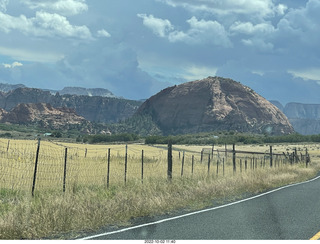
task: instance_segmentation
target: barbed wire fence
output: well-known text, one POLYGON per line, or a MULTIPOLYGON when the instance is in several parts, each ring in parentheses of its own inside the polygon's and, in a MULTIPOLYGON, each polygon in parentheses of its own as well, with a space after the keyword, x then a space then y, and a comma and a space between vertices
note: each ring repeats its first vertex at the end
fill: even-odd
POLYGON ((54 190, 63 191, 74 191, 82 187, 90 187, 103 186, 107 188, 113 185, 123 184, 125 185, 131 182, 140 182, 147 185, 148 180, 166 180, 181 177, 223 177, 264 168, 281 167, 298 163, 304 163, 307 168, 310 161, 308 150, 298 152, 296 148, 292 153, 274 153, 271 148, 263 152, 238 151, 234 144, 232 149, 209 147, 202 148, 201 152, 189 150, 172 149, 172 145, 157 147, 142 145, 116 145, 99 147, 89 146, 77 146, 49 141, 39 141, 0 140, 0 189, 31 191, 32 197, 36 191, 54 190))

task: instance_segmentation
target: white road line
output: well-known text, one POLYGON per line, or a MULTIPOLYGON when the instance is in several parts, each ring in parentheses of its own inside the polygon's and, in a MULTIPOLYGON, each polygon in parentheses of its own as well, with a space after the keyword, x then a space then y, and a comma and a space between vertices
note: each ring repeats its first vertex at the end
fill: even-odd
POLYGON ((88 240, 104 236, 106 236, 123 232, 147 226, 158 224, 169 221, 181 218, 206 212, 211 211, 218 209, 223 208, 237 204, 264 196, 283 189, 303 184, 309 183, 316 180, 320 178, 320 176, 319 176, 315 178, 304 182, 296 183, 281 187, 252 197, 244 199, 238 201, 223 205, 215 207, 197 211, 177 216, 160 220, 158 221, 148 223, 130 227, 115 231, 108 232, 90 236, 84 237, 76 240, 88 240))

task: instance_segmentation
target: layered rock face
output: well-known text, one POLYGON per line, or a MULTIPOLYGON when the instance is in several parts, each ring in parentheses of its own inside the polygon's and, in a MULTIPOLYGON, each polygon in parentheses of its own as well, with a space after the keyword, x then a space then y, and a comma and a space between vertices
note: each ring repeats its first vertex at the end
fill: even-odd
POLYGON ((293 103, 289 103, 285 106, 284 111, 285 115, 286 114, 288 118, 292 118, 309 119, 320 119, 320 104, 311 104, 293 103))
POLYGON ((37 123, 42 125, 41 126, 45 128, 48 127, 55 129, 65 128, 69 125, 77 125, 82 124, 87 122, 84 118, 76 114, 73 109, 65 108, 53 108, 50 104, 42 103, 36 104, 19 104, 9 112, 2 109, 0 111, 0 123, 25 124, 33 124, 37 123))
POLYGON ((309 104, 293 103, 289 103, 284 107, 284 112, 289 119, 296 132, 300 133, 305 135, 320 134, 320 104, 309 104))
POLYGON ((147 114, 151 115, 155 123, 161 128, 163 132, 169 134, 189 133, 209 131, 234 130, 233 131, 275 134, 284 134, 293 133, 294 131, 286 116, 275 106, 249 88, 239 83, 232 80, 219 77, 209 77, 205 79, 186 83, 165 89, 153 96, 143 103, 137 112, 139 115, 147 114))
POLYGON ((142 103, 141 102, 109 97, 93 96, 63 95, 58 94, 53 95, 48 91, 44 91, 39 89, 29 88, 19 88, 6 93, 0 91, 0 108, 10 111, 13 108, 19 104, 24 103, 26 104, 31 103, 48 103, 55 107, 66 107, 74 109, 76 113, 82 116, 89 121, 111 123, 131 117, 142 103))

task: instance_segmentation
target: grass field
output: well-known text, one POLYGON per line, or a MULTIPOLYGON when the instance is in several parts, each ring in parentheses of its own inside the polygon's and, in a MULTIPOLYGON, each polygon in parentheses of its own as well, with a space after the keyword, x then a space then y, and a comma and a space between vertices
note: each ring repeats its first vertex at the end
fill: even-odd
POLYGON ((253 194, 287 184, 308 179, 315 176, 319 172, 320 166, 318 158, 320 148, 319 144, 273 145, 273 153, 291 152, 296 148, 299 155, 304 154, 307 147, 312 161, 307 168, 304 161, 292 165, 282 157, 274 159, 274 166, 270 168, 268 159, 269 145, 237 145, 237 150, 260 152, 266 153, 261 155, 237 154, 237 170, 234 174, 231 153, 224 154, 225 146, 215 146, 216 151, 210 157, 210 165, 208 169, 209 155, 203 154, 201 163, 201 151, 204 147, 206 152, 211 152, 213 146, 193 146, 173 145, 173 178, 170 183, 167 179, 167 146, 150 146, 139 144, 119 145, 90 145, 43 141, 40 145, 34 197, 30 196, 33 185, 37 146, 37 140, 24 141, 0 139, 0 239, 34 239, 67 233, 74 237, 79 231, 96 229, 106 225, 129 225, 131 218, 169 213, 178 209, 199 209, 211 205, 240 198, 247 194, 253 194), (67 147, 65 189, 63 194, 65 154, 67 147), (108 172, 108 149, 110 149, 110 167, 108 172), (142 182, 142 149, 143 153, 143 185, 142 182), (124 164, 127 150, 127 168, 124 164), (109 172, 109 188, 107 186, 109 172))
MULTIPOLYGON (((143 152, 143 180, 154 179, 165 180, 167 177, 167 146, 153 146, 133 144, 128 145, 126 150, 126 145, 91 145, 64 143, 54 143, 47 141, 41 141, 40 146, 35 187, 36 191, 47 190, 57 190, 62 189, 64 176, 64 168, 65 160, 67 161, 66 170, 66 178, 65 182, 66 190, 71 190, 75 187, 80 186, 107 186, 108 164, 108 151, 110 148, 109 185, 125 184, 125 178, 128 183, 142 180, 142 150, 143 152), (125 165, 125 157, 127 149, 127 168, 125 165), (67 149, 67 160, 65 159, 66 147, 67 149)), ((37 141, 9 140, 0 140, 0 156, 2 159, 0 164, 1 170, 0 186, 7 189, 28 191, 32 188, 37 147, 37 141)), ((205 147, 210 154, 211 147, 189 146, 174 146, 173 155, 173 178, 180 177, 182 173, 184 177, 206 177, 208 174, 208 154, 203 155, 202 164, 201 162, 201 150, 205 147), (184 158, 183 173, 182 170, 182 160, 184 154, 184 158), (192 156, 194 163, 192 168, 192 156)), ((219 154, 215 153, 211 158, 211 172, 216 171, 216 164, 219 159, 219 167, 222 175, 222 157, 225 157, 224 153, 219 154)), ((226 158, 224 168, 225 175, 232 173, 231 157, 226 158)), ((259 148, 260 151, 265 148, 259 148)))

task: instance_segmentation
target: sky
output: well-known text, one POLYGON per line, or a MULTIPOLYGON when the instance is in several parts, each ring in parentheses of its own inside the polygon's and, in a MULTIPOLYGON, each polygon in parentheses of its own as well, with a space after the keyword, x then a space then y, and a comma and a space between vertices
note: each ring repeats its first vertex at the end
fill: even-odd
POLYGON ((320 0, 127 0, 0 0, 0 83, 21 84, 31 87, 59 90, 66 86, 77 86, 91 88, 107 88, 117 96, 132 99, 146 99, 167 87, 212 76, 219 76, 233 79, 251 88, 268 100, 278 100, 284 105, 289 102, 314 103, 320 104, 320 0))

